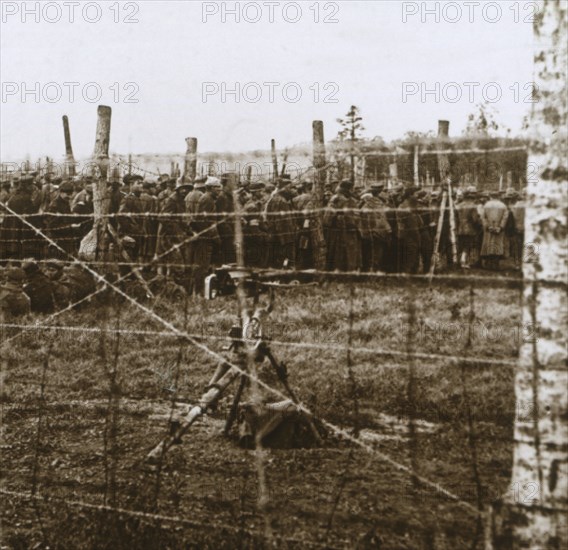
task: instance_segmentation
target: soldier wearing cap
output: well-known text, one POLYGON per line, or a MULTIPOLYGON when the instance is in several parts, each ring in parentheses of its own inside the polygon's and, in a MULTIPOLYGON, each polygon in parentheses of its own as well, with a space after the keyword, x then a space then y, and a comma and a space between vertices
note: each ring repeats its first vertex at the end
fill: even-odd
POLYGON ((142 222, 144 238, 140 255, 145 263, 150 262, 154 256, 156 249, 156 241, 159 221, 156 215, 159 211, 157 197, 154 193, 154 183, 147 181, 142 181, 142 192, 140 198, 142 209, 146 215, 142 222))
POLYGON ((8 208, 23 217, 22 219, 8 211, 2 212, 5 218, 0 226, 0 258, 5 259, 20 259, 27 256, 40 257, 43 250, 43 242, 39 241, 29 223, 31 223, 31 215, 36 212, 32 200, 33 178, 29 176, 24 176, 18 181, 12 194, 6 204, 8 208))
POLYGON ((67 288, 69 299, 71 303, 78 302, 86 298, 96 290, 96 286, 91 274, 84 269, 79 263, 74 263, 65 267, 64 268, 60 283, 67 288))
POLYGON ((398 259, 398 271, 404 273, 417 274, 419 269, 421 244, 420 235, 422 227, 422 220, 419 215, 418 210, 418 202, 416 197, 417 187, 409 187, 404 190, 401 195, 402 201, 399 205, 396 212, 397 224, 399 254, 398 259))
POLYGON ((31 310, 30 299, 23 290, 23 285, 25 278, 25 274, 22 269, 15 267, 10 267, 5 270, 5 282, 0 287, 0 320, 3 322, 8 322, 13 318, 29 314, 31 310))
POLYGON ((192 190, 186 195, 185 200, 185 204, 186 212, 190 214, 197 214, 199 200, 203 194, 205 190, 205 182, 208 178, 204 177, 195 180, 192 190))
POLYGON ((392 231, 385 214, 385 205, 380 196, 384 186, 381 183, 375 182, 370 185, 369 191, 362 194, 360 202, 361 213, 360 213, 362 257, 362 267, 363 271, 375 271, 384 270, 384 265, 383 261, 385 252, 390 243, 392 231))
POLYGON ((269 237, 267 232, 265 223, 262 218, 264 191, 264 184, 260 182, 252 182, 249 187, 249 195, 248 199, 243 207, 245 213, 243 227, 244 253, 244 261, 246 266, 251 267, 266 268, 268 265, 268 249, 269 237))
POLYGON ((477 265, 479 258, 478 237, 481 227, 481 221, 479 217, 477 206, 475 202, 477 191, 475 187, 467 187, 463 194, 463 200, 456 206, 457 224, 458 252, 459 261, 462 268, 468 269, 473 265, 477 265))
POLYGON ((73 184, 70 182, 65 182, 60 185, 56 196, 47 208, 44 222, 48 236, 59 246, 57 247, 50 243, 48 247, 48 253, 50 257, 66 259, 68 255, 75 255, 77 251, 76 248, 75 222, 74 218, 70 216, 71 212, 71 208, 70 203, 73 192, 73 184))
POLYGON ((336 194, 331 197, 323 218, 324 230, 326 236, 327 250, 326 269, 331 270, 354 271, 361 268, 362 261, 361 253, 360 225, 358 220, 357 203, 352 195, 353 185, 350 180, 344 180, 339 184, 336 194))
MULTIPOLYGON (((218 219, 218 229, 221 242, 216 254, 214 254, 214 263, 225 264, 231 264, 236 262, 234 226, 234 216, 227 216, 224 220, 218 219)), ((220 181, 223 188, 216 199, 216 212, 219 214, 234 214, 233 193, 233 178, 231 173, 221 175, 220 181)))
POLYGON ((55 309, 54 284, 40 269, 37 263, 32 258, 23 263, 22 268, 26 276, 25 284, 23 288, 24 292, 28 295, 30 299, 31 311, 41 313, 52 313, 55 309))
POLYGON ((317 206, 316 198, 313 192, 313 183, 309 180, 304 180, 298 184, 299 194, 292 201, 293 208, 296 212, 295 217, 297 221, 296 262, 298 269, 310 269, 315 268, 320 270, 324 270, 326 261, 325 250, 325 243, 321 221, 319 213, 315 211, 317 206))
MULTIPOLYGON (((184 199, 191 188, 191 184, 180 181, 174 190, 162 203, 159 220, 156 254, 160 259, 160 264, 165 263, 169 264, 166 271, 169 274, 184 274, 186 270, 184 266, 189 261, 187 244, 191 231, 188 224, 184 219, 185 209, 184 199)), ((162 275, 164 270, 160 268, 159 271, 162 275)))
POLYGON ((119 210, 119 216, 117 217, 118 225, 118 231, 121 238, 128 237, 134 240, 134 245, 132 253, 132 259, 136 260, 141 252, 143 247, 145 237, 144 228, 144 205, 141 197, 143 189, 142 184, 138 178, 133 177, 128 180, 130 187, 130 191, 124 198, 121 203, 119 210))
POLYGON ((205 183, 205 193, 200 197, 195 218, 192 222, 192 229, 200 235, 192 242, 190 263, 193 269, 194 292, 201 293, 204 287, 204 281, 211 265, 214 247, 220 247, 221 241, 217 227, 219 218, 215 214, 217 213, 216 206, 216 201, 222 190, 222 186, 218 178, 209 176, 205 183))
POLYGON ((269 244, 268 257, 269 266, 280 269, 287 267, 293 268, 295 264, 295 253, 296 227, 294 218, 292 214, 293 207, 291 202, 293 195, 289 178, 282 177, 277 182, 278 186, 277 190, 271 195, 264 208, 263 218, 266 224, 270 240, 269 244))

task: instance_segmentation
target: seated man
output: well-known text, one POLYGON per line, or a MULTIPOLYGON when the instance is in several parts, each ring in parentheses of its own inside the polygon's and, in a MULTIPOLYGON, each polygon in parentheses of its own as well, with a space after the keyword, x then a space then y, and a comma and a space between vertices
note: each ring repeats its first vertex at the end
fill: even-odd
POLYGON ((25 293, 23 289, 23 285, 25 278, 25 274, 22 269, 15 267, 11 267, 5 270, 5 283, 0 286, 0 318, 5 322, 17 317, 29 314, 31 310, 31 303, 30 299, 25 293))

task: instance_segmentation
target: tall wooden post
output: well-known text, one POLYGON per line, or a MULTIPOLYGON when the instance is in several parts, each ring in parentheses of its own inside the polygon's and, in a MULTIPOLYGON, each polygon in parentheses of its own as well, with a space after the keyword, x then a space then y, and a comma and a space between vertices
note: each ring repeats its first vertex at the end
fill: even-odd
POLYGON ((62 120, 63 120, 64 136, 66 156, 66 171, 69 177, 73 177, 76 175, 75 162, 72 147, 71 141, 69 123, 67 115, 63 115, 62 120))
POLYGON ((197 169, 197 146, 198 142, 196 137, 187 137, 185 141, 186 141, 186 150, 184 168, 184 174, 183 174, 185 182, 192 182, 196 179, 197 169))
MULTIPOLYGON (((450 163, 447 155, 443 153, 437 153, 440 182, 445 183, 450 174, 450 163)), ((438 120, 438 139, 440 140, 439 147, 441 149, 447 149, 447 140, 449 136, 449 121, 443 120, 438 120)))
POLYGON ((419 145, 415 145, 414 148, 413 168, 414 184, 416 186, 420 186, 419 171, 419 145))
POLYGON ((316 198, 316 203, 318 208, 322 208, 324 204, 324 191, 326 180, 326 156, 323 121, 316 120, 312 122, 313 136, 313 163, 315 176, 314 183, 314 191, 316 198))
POLYGON ((273 182, 275 183, 278 177, 278 165, 276 149, 275 139, 271 139, 271 154, 273 169, 273 182))
POLYGON ((100 173, 100 177, 96 179, 93 188, 94 223, 97 234, 97 251, 96 258, 100 259, 105 257, 107 238, 106 232, 107 218, 109 212, 110 198, 108 191, 107 179, 109 164, 109 152, 111 121, 111 107, 100 105, 97 110, 97 114, 98 118, 97 122, 95 146, 93 160, 98 166, 100 173))
POLYGON ((568 175, 566 164, 568 110, 565 87, 568 33, 567 4, 558 0, 545 0, 539 7, 539 14, 534 20, 534 85, 537 95, 532 106, 531 122, 532 136, 528 160, 531 165, 538 167, 538 175, 527 182, 528 199, 525 214, 525 249, 523 269, 524 290, 522 319, 523 337, 515 381, 516 407, 512 480, 511 488, 504 500, 495 504, 486 548, 568 548, 568 390, 567 347, 568 303, 566 291, 568 264, 566 205, 568 201, 568 175))

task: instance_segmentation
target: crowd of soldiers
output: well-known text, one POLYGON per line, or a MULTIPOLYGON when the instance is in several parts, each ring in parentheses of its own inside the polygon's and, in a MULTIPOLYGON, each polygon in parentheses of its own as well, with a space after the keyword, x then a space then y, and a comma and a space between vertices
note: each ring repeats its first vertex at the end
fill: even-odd
MULTIPOLYGON (((273 183, 237 181, 229 174, 218 177, 209 176, 190 182, 163 175, 156 181, 148 181, 139 175, 126 175, 122 181, 113 178, 108 185, 109 221, 119 239, 120 259, 127 258, 145 271, 176 279, 191 292, 201 293, 206 275, 216 266, 237 262, 236 231, 242 231, 242 256, 246 267, 261 269, 288 269, 328 271, 426 273, 430 271, 439 219, 442 190, 400 185, 388 189, 378 181, 359 191, 350 180, 326 184, 322 201, 309 179, 293 180, 285 175, 273 183)), ((87 176, 64 181, 31 173, 9 183, 3 182, 0 192, 0 260, 4 268, 0 302, 20 290, 30 297, 32 310, 50 310, 72 300, 92 286, 86 283, 87 273, 72 258, 90 259, 83 249, 93 237, 94 179, 87 176), (37 298, 37 288, 54 286, 48 305, 37 298), (79 274, 81 290, 76 289, 79 274)), ((482 193, 470 187, 453 191, 455 227, 450 224, 450 215, 444 215, 439 234, 439 261, 442 268, 481 268, 497 270, 501 259, 510 257, 516 269, 521 265, 524 235, 524 197, 515 191, 482 193)), ((23 309, 26 299, 18 298, 23 309)))

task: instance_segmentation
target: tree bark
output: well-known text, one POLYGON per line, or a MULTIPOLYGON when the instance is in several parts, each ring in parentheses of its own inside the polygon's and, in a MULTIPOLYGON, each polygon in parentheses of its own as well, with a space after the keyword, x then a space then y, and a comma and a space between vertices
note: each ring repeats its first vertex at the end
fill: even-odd
POLYGON ((492 518, 489 548, 568 548, 568 384, 566 328, 568 323, 566 286, 568 265, 566 208, 568 175, 565 162, 567 146, 566 68, 567 64, 567 4, 558 0, 547 0, 539 6, 534 25, 535 49, 534 79, 537 92, 531 115, 533 129, 528 160, 538 167, 538 177, 527 182, 528 199, 525 216, 525 229, 523 319, 523 338, 515 383, 517 409, 514 434, 514 457, 511 489, 504 500, 495 504, 495 513, 492 518))

